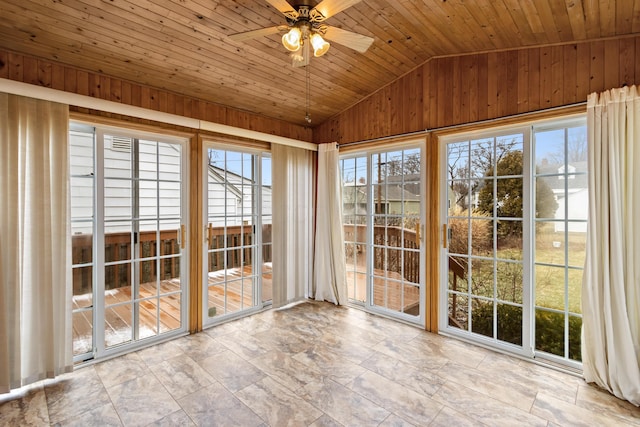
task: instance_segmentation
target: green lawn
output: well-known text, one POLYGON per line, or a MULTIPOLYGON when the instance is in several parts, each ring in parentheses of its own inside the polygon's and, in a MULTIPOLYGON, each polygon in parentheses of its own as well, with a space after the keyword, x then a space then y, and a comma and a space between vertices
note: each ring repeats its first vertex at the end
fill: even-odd
MULTIPOLYGON (((582 279, 586 247, 586 233, 572 232, 565 237, 564 231, 555 232, 551 223, 537 227, 534 260, 535 304, 538 308, 535 313, 536 331, 536 349, 561 356, 565 356, 565 319, 563 314, 541 309, 548 308, 563 311, 567 303, 570 312, 580 314, 582 279), (565 259, 569 267, 565 268, 565 259), (565 291, 565 282, 569 285, 565 291)), ((508 236, 498 243, 503 246, 496 254, 496 273, 497 296, 499 300, 522 304, 523 273, 521 241, 508 236)), ((508 304, 497 304, 498 328, 496 332, 498 339, 520 345, 522 334, 521 328, 522 310, 520 306, 508 304)), ((494 264, 492 260, 471 259, 472 295, 491 298, 494 294, 494 264)), ((485 304, 482 299, 473 298, 473 332, 493 337, 494 304, 485 304)), ((569 340, 568 357, 580 361, 580 341, 581 319, 576 316, 569 316, 569 340)), ((465 308, 468 302, 466 297, 458 295, 455 314, 456 326, 465 327, 469 314, 465 308)), ((491 239, 477 239, 481 242, 473 248, 473 254, 492 258, 491 239)), ((450 268, 466 270, 468 258, 453 256, 449 262, 450 268)), ((457 277, 456 290, 463 292, 468 288, 467 278, 457 277)), ((458 251, 467 252, 465 241, 458 242, 458 251)), ((449 275, 449 288, 453 289, 454 275, 452 270, 449 275)))
POLYGON ((586 233, 568 233, 568 250, 564 250, 566 245, 563 233, 544 232, 544 230, 539 230, 536 234, 535 269, 535 289, 536 305, 543 307, 552 308, 563 310, 565 302, 565 292, 564 285, 566 277, 568 288, 568 301, 569 311, 575 313, 581 313, 581 295, 583 271, 586 249, 586 233), (571 268, 564 269, 563 265, 566 257, 571 268), (538 265, 543 264, 554 264, 558 266, 538 265))
MULTIPOLYGON (((565 249, 566 244, 563 232, 554 232, 551 224, 537 229, 536 235, 534 275, 535 279, 535 301, 537 306, 561 310, 565 310, 565 300, 568 296, 569 312, 581 313, 581 299, 582 277, 586 246, 586 237, 584 233, 568 233, 569 248, 565 249), (565 278, 569 286, 565 294, 565 278), (564 267, 566 257, 569 268, 564 267)), ((523 270, 521 263, 506 262, 500 260, 522 260, 522 249, 507 248, 496 251, 497 260, 497 294, 499 299, 515 303, 522 303, 523 270)), ((493 297, 493 262, 486 260, 474 260, 471 267, 473 280, 472 287, 475 296, 493 297)), ((458 278, 457 288, 461 291, 467 287, 466 280, 458 278)), ((476 252, 475 254, 491 257, 491 252, 482 253, 476 252)), ((465 258, 453 257, 465 264, 465 258)), ((450 273, 450 283, 454 277, 450 273)))

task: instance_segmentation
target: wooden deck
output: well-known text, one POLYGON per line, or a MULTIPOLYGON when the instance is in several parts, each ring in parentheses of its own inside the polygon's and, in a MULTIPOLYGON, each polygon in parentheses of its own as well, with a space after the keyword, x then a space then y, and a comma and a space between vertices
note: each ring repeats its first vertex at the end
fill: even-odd
MULTIPOLYGON (((158 315, 159 317, 159 332, 164 333, 181 327, 180 300, 181 294, 172 292, 180 292, 180 283, 177 278, 160 282, 160 295, 169 294, 158 298, 154 283, 141 284, 138 298, 143 300, 138 304, 139 314, 139 339, 158 335, 158 315)), ((226 314, 252 307, 254 303, 251 271, 250 267, 228 269, 226 273, 227 284, 226 291, 226 313, 225 307, 224 271, 215 272, 209 279, 208 308, 215 307, 216 315, 226 314)), ((132 301, 131 286, 125 286, 105 291, 105 343, 107 347, 130 341, 132 336, 132 305, 127 303, 132 301)), ((81 354, 92 350, 92 311, 84 311, 73 314, 73 342, 74 354, 81 354)), ((272 290, 272 275, 270 263, 263 266, 263 283, 262 296, 263 301, 271 300, 272 290)), ((92 307, 91 293, 73 296, 73 309, 92 307)))
MULTIPOLYGON (((255 306, 255 302, 253 288, 253 284, 256 277, 252 275, 252 266, 246 266, 241 268, 235 268, 213 272, 209 272, 208 283, 209 287, 208 296, 208 305, 210 317, 218 316, 235 312, 255 306)), ((268 301, 272 299, 272 272, 271 263, 264 263, 262 271, 262 301, 268 301)))
MULTIPOLYGON (((398 273, 392 272, 386 272, 378 269, 374 269, 374 305, 387 308, 387 309, 416 315, 419 313, 420 294, 418 285, 407 281, 401 282, 402 278, 398 273), (402 290, 404 290, 404 295, 402 295, 402 290)), ((347 264, 347 278, 348 294, 349 298, 359 301, 364 301, 366 294, 366 283, 367 279, 365 267, 347 264)))
MULTIPOLYGON (((180 305, 181 294, 172 292, 180 292, 180 284, 177 278, 160 282, 160 297, 157 297, 156 283, 149 283, 141 284, 137 298, 144 299, 138 303, 139 315, 139 338, 144 338, 177 329, 181 326, 180 305)), ((105 343, 107 347, 130 341, 132 336, 132 305, 126 303, 132 301, 131 286, 124 286, 116 289, 105 291, 105 343), (113 306, 120 303, 125 304, 113 306)), ((92 336, 92 310, 74 313, 73 324, 73 338, 74 354, 80 354, 91 350, 92 336)), ((92 306, 91 293, 73 296, 73 308, 83 308, 92 306)))

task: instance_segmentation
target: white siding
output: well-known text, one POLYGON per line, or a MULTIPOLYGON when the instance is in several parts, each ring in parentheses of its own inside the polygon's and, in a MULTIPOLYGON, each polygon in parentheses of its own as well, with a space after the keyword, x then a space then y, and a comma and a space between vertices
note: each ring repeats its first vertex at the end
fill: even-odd
MULTIPOLYGON (((579 232, 586 233, 587 229, 587 223, 586 223, 588 212, 588 189, 581 189, 569 194, 567 199, 568 227, 568 232, 579 232), (584 220, 580 222, 572 221, 572 220, 584 220)), ((555 219, 564 219, 565 198, 559 196, 557 200, 559 206, 555 214, 555 219)), ((559 222, 561 221, 555 223, 555 231, 560 232, 565 230, 565 222, 559 222)))

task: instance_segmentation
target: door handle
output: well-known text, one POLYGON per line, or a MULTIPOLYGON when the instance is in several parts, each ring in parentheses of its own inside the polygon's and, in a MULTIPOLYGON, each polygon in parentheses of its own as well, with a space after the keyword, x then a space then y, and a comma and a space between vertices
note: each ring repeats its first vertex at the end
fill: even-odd
POLYGON ((418 247, 420 246, 421 240, 421 224, 419 223, 417 223, 415 227, 415 242, 418 247))
POLYGON ((186 228, 184 224, 181 224, 180 229, 181 235, 181 239, 180 243, 181 249, 184 249, 186 245, 186 228))
POLYGON ((447 249, 448 245, 448 229, 447 224, 443 224, 442 228, 443 232, 443 248, 447 249))

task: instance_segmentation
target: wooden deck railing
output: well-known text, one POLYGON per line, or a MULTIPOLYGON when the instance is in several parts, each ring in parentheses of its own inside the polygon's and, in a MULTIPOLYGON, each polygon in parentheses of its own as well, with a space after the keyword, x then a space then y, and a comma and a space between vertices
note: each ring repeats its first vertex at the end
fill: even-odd
MULTIPOLYGON (((374 226, 374 268, 380 270, 394 272, 403 276, 405 280, 414 283, 419 283, 420 268, 418 247, 415 240, 415 231, 398 227, 374 226), (388 257, 383 256, 386 248, 388 257), (401 249, 412 249, 405 252, 401 249)), ((209 227, 208 232, 208 247, 211 251, 208 256, 208 267, 210 272, 228 268, 236 268, 251 265, 253 231, 251 226, 232 226, 226 228, 226 236, 224 227, 209 227)), ((161 259, 159 271, 161 280, 179 277, 180 250, 178 242, 178 231, 174 229, 160 231, 159 240, 156 240, 156 232, 140 232, 140 258, 154 257, 160 245, 159 256, 176 256, 161 259)), ((127 261, 131 258, 131 234, 126 232, 105 234, 105 262, 127 261)), ((105 290, 131 285, 131 269, 129 263, 108 266, 105 270, 105 290)), ((73 265, 92 263, 92 235, 83 234, 72 236, 73 265)), ((74 295, 85 293, 91 289, 91 268, 75 268, 74 273, 74 295)), ((157 278, 156 259, 140 261, 140 283, 154 282, 157 278)), ((345 225, 345 241, 350 242, 366 242, 366 225, 345 225)), ((263 262, 272 262, 271 225, 263 225, 263 262)), ((355 256, 364 256, 361 252, 355 256)))
MULTIPOLYGON (((159 259, 159 272, 161 280, 179 277, 180 259, 179 254, 178 233, 176 229, 160 230, 158 239, 155 231, 139 232, 140 248, 139 258, 146 258, 155 257, 159 245, 159 256, 177 256, 159 259)), ((105 262, 114 262, 131 260, 131 233, 125 232, 119 233, 109 233, 105 235, 105 262)), ((105 289, 108 290, 131 285, 131 267, 129 263, 106 266, 105 271, 105 289)), ((72 235, 72 257, 74 265, 92 263, 92 253, 93 236, 88 234, 72 235)), ((85 293, 91 290, 91 279, 92 271, 88 268, 77 268, 73 270, 74 288, 74 295, 85 293)), ((157 278, 156 259, 140 261, 140 283, 154 282, 157 278)))
MULTIPOLYGON (((210 226, 208 229, 208 249, 211 251, 208 256, 208 271, 215 271, 227 268, 234 268, 248 266, 252 265, 253 258, 252 254, 253 232, 251 224, 243 226, 230 226, 226 227, 226 240, 225 238, 225 227, 214 227, 210 226)), ((263 254, 262 252, 263 262, 272 262, 271 233, 271 224, 265 224, 262 228, 263 254)))
MULTIPOLYGON (((226 228, 226 245, 224 227, 209 227, 209 246, 210 250, 228 248, 224 251, 214 251, 209 254, 209 272, 225 268, 225 256, 227 261, 226 268, 236 268, 252 264, 252 249, 240 245, 251 245, 253 235, 251 226, 233 226, 226 228)), ((160 256, 177 256, 160 259, 160 280, 179 277, 180 259, 179 254, 178 231, 174 229, 160 231, 159 240, 157 240, 155 231, 140 233, 140 258, 156 257, 158 247, 160 256)), ((123 232, 105 234, 105 263, 131 260, 131 233, 123 232)), ((105 289, 109 290, 131 285, 131 267, 129 263, 106 266, 105 271, 105 289)), ((72 257, 74 265, 91 263, 93 254, 93 236, 89 234, 72 235, 72 257)), ((74 296, 90 292, 92 280, 92 268, 75 268, 73 270, 74 296)), ((154 282, 157 278, 156 259, 140 261, 140 283, 154 282)), ((263 225, 263 262, 271 262, 271 225, 263 225)))
MULTIPOLYGON (((420 283, 420 256, 419 247, 416 242, 416 235, 415 231, 398 227, 388 227, 375 225, 373 232, 373 239, 374 249, 373 258, 374 268, 380 270, 394 272, 400 274, 407 281, 414 283, 420 283), (387 256, 385 260, 384 253, 387 249, 387 256), (411 249, 407 251, 403 251, 403 249, 411 249)), ((344 226, 345 242, 362 242, 362 245, 356 245, 356 251, 359 253, 353 254, 354 258, 364 256, 362 249, 366 240, 366 225, 352 224, 344 226)))

